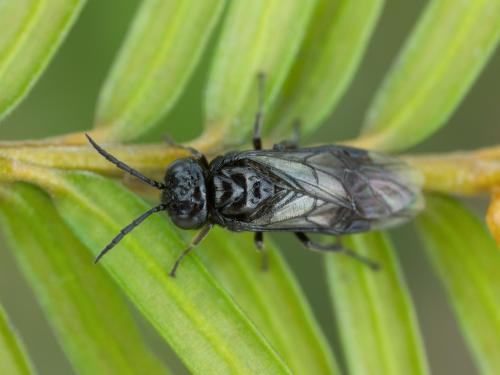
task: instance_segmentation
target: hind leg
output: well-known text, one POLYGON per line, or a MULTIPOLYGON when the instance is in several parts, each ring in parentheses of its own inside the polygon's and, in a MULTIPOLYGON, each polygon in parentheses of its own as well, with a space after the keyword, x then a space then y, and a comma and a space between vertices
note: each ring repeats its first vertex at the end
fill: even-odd
POLYGON ((301 232, 296 232, 295 234, 301 243, 308 249, 313 251, 322 252, 338 252, 344 254, 353 258, 361 262, 369 267, 374 270, 378 270, 380 267, 377 263, 369 259, 362 256, 353 251, 342 246, 339 237, 337 237, 337 242, 330 244, 324 244, 315 242, 311 240, 305 233, 301 232))
POLYGON ((293 126, 293 135, 291 139, 285 140, 281 142, 274 145, 273 148, 274 150, 283 151, 287 150, 291 150, 299 148, 300 132, 300 123, 298 119, 294 121, 293 126))

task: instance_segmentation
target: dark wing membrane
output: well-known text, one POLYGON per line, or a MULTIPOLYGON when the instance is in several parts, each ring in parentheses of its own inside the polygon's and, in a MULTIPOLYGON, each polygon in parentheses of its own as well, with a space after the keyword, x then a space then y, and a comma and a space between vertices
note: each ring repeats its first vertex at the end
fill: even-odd
POLYGON ((339 233, 352 233, 389 227, 409 219, 422 207, 422 201, 420 191, 421 175, 399 160, 371 152, 343 146, 322 146, 320 147, 281 151, 276 150, 248 151, 234 155, 233 159, 246 160, 246 164, 267 174, 272 176, 281 189, 268 204, 256 211, 245 227, 251 230, 288 230, 339 233))

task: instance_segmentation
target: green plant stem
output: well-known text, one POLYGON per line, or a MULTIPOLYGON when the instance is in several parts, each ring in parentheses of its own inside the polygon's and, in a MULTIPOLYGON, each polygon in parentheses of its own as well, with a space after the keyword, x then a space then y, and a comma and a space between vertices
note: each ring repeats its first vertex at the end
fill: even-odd
POLYGON ((402 157, 411 165, 422 172, 425 177, 425 181, 424 188, 428 191, 447 193, 458 195, 471 195, 488 194, 493 192, 500 187, 500 146, 496 146, 469 152, 457 152, 445 154, 438 154, 414 156, 408 156, 402 157))
MULTIPOLYGON (((404 155, 400 157, 422 173, 425 179, 424 190, 462 195, 472 195, 489 194, 500 186, 500 145, 469 152, 458 152, 443 154, 421 155, 404 155)), ((0 143, 0 157, 29 164, 64 170, 84 170, 96 172, 111 177, 118 177, 123 176, 123 172, 104 159, 88 145, 68 145, 62 144, 57 141, 50 143, 46 141, 29 141, 27 142, 6 142, 0 143)), ((163 144, 131 145, 102 144, 108 151, 124 162, 145 173, 160 178, 169 164, 176 159, 189 156, 189 152, 185 149, 163 144)), ((213 157, 213 151, 209 152, 212 139, 199 143, 201 152, 205 153, 209 157, 213 157)), ((0 180, 16 180, 4 175, 8 171, 0 169, 0 180)))
MULTIPOLYGON (((20 145, 17 147, 4 147, 0 148, 0 155, 11 159, 46 167, 55 168, 63 170, 87 170, 114 177, 120 176, 124 173, 114 166, 97 153, 94 149, 87 145, 76 146, 52 145, 36 147, 20 145)), ((133 145, 128 146, 120 145, 103 145, 105 149, 120 159, 137 169, 145 173, 162 174, 166 166, 176 159, 188 156, 189 152, 183 149, 167 146, 163 144, 156 144, 154 145, 133 145)))

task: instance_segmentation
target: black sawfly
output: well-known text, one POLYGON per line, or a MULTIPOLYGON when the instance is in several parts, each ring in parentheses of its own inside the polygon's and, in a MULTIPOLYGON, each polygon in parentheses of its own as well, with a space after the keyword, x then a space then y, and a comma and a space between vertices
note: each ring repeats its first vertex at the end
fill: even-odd
POLYGON ((277 231, 293 232, 304 246, 309 249, 324 252, 334 251, 348 255, 375 269, 379 265, 340 245, 339 236, 387 228, 405 222, 414 216, 422 206, 419 174, 401 161, 395 158, 357 148, 335 145, 301 148, 297 144, 297 139, 280 143, 268 150, 263 150, 260 136, 263 120, 263 95, 264 77, 259 75, 259 106, 254 125, 253 142, 254 150, 230 152, 216 158, 209 163, 204 155, 190 148, 191 157, 176 160, 167 169, 163 182, 152 180, 114 157, 102 148, 87 134, 88 141, 101 155, 119 168, 161 191, 161 203, 147 211, 123 229, 96 257, 96 263, 126 235, 153 213, 166 211, 175 225, 183 229, 200 229, 189 247, 180 254, 169 274, 174 277, 181 260, 206 237, 212 227, 216 225, 238 232, 245 231, 255 232, 255 245, 263 253, 262 264, 265 269, 267 263, 263 243, 263 233, 277 231), (314 242, 308 237, 307 233, 321 233, 336 236, 337 241, 327 244, 314 242))

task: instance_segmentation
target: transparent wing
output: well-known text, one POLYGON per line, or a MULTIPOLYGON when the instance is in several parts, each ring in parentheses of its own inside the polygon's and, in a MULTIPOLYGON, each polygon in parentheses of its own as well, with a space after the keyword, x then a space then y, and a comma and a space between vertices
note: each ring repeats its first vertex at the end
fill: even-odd
POLYGON ((409 220, 421 207, 423 202, 420 191, 421 181, 420 175, 398 159, 362 150, 339 146, 322 146, 320 147, 283 151, 271 150, 242 152, 234 155, 232 160, 245 160, 245 164, 267 175, 273 175, 273 181, 283 189, 270 202, 255 212, 245 226, 244 230, 288 230, 339 233, 351 233, 388 227, 409 220))

